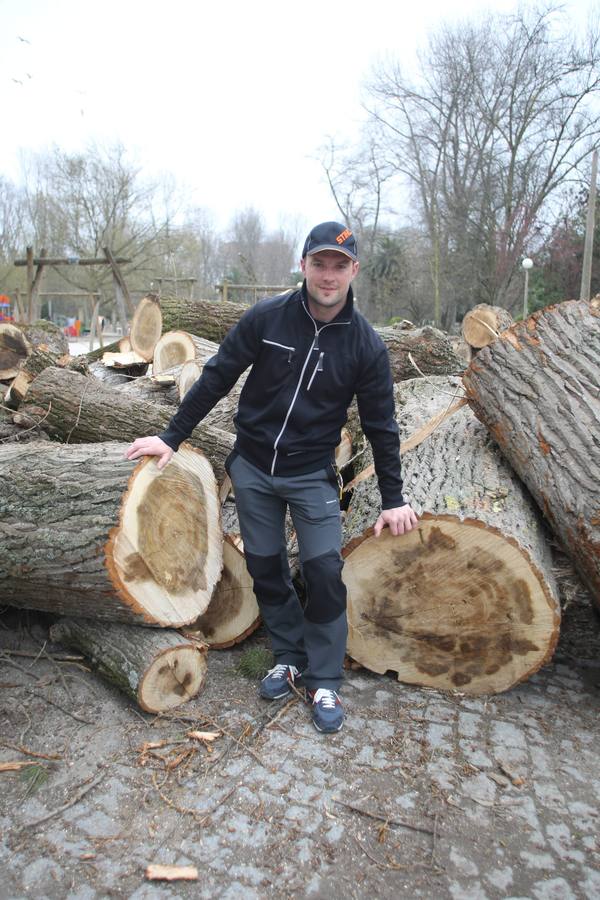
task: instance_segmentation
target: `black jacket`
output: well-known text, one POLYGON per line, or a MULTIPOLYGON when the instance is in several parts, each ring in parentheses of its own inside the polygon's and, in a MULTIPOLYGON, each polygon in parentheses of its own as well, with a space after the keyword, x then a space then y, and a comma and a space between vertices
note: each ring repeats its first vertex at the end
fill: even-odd
POLYGON ((352 288, 342 311, 329 324, 317 321, 310 315, 304 288, 261 301, 244 313, 235 327, 226 336, 217 354, 206 363, 201 376, 188 392, 165 432, 159 436, 175 451, 192 430, 236 382, 243 372, 252 366, 240 396, 235 422, 237 434, 236 450, 259 469, 277 476, 304 474, 331 464, 351 400, 356 393, 362 428, 371 443, 384 509, 403 505, 398 430, 394 414, 393 386, 386 347, 363 316, 353 306, 352 288))

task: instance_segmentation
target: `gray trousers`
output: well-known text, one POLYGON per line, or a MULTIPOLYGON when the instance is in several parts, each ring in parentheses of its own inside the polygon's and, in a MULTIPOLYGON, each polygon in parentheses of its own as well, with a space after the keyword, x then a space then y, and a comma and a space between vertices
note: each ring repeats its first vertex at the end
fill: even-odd
POLYGON ((303 673, 303 682, 311 691, 319 687, 337 689, 341 682, 347 635, 346 590, 341 577, 341 523, 338 490, 333 469, 296 476, 277 477, 263 472, 236 454, 227 467, 233 484, 247 565, 252 578, 262 618, 270 637, 276 662, 294 665, 303 673), (286 550, 285 516, 288 506, 297 535, 302 572, 307 592, 307 602, 304 611, 292 584, 286 550))

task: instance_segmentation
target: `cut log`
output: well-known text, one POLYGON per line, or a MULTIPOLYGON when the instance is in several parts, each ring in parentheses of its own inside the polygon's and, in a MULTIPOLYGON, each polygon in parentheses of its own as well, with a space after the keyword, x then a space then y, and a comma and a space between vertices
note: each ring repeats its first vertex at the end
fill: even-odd
POLYGON ((181 367, 176 367, 160 375, 148 375, 133 379, 129 379, 115 387, 119 392, 127 396, 150 403, 158 404, 169 408, 172 416, 179 405, 179 392, 176 381, 176 374, 178 375, 181 367))
POLYGON ((204 612, 220 576, 222 564, 222 537, 217 486, 208 460, 199 452, 187 447, 181 448, 169 465, 160 471, 150 457, 137 464, 124 459, 125 444, 62 445, 38 444, 0 447, 0 469, 4 486, 0 500, 0 587, 3 604, 81 617, 174 628, 191 622, 204 612))
POLYGON ((197 381, 201 374, 203 366, 198 360, 192 359, 184 363, 181 368, 177 379, 179 395, 180 400, 182 400, 194 383, 197 381))
MULTIPOLYGON (((559 607, 550 556, 539 512, 467 404, 445 419, 429 437, 402 457, 406 495, 421 518, 418 528, 397 538, 386 530, 376 539, 372 528, 381 506, 374 476, 356 486, 345 522, 344 580, 348 588, 349 655, 369 669, 381 673, 393 669, 401 681, 472 694, 503 692, 534 673, 551 658, 559 633, 559 607)), ((409 381, 397 388, 402 396, 398 419, 403 442, 451 403, 456 384, 454 379, 439 378, 409 381)))
MULTIPOLYGON (((158 434, 165 430, 171 417, 171 409, 139 400, 105 386, 94 379, 85 377, 73 372, 49 367, 33 381, 29 389, 23 411, 43 418, 42 427, 52 437, 68 443, 92 443, 104 440, 132 441, 136 438, 158 434)), ((225 478, 224 461, 233 448, 234 436, 201 423, 194 431, 189 443, 203 452, 211 462, 218 480, 225 478)))
POLYGON ((492 343, 498 337, 499 333, 513 324, 513 318, 507 309, 482 303, 477 305, 467 312, 463 319, 461 329, 464 340, 470 347, 478 350, 492 343))
POLYGON ((161 297, 160 301, 163 320, 163 331, 178 330, 183 330, 220 344, 227 333, 239 320, 241 316, 248 308, 247 306, 230 302, 161 297))
POLYGON ((133 379, 122 371, 105 366, 103 362, 99 360, 92 361, 89 367, 90 375, 106 385, 110 385, 115 386, 129 384, 133 379))
POLYGON ((600 312, 585 301, 571 300, 541 310, 501 334, 500 338, 479 354, 467 370, 463 379, 469 401, 476 415, 484 423, 519 476, 527 486, 600 607, 600 444, 598 437, 600 422, 600 312))
POLYGON ((129 339, 131 349, 140 357, 148 362, 152 361, 155 347, 162 333, 162 315, 158 298, 155 294, 148 294, 140 300, 135 310, 131 323, 129 339))
POLYGON ((178 632, 171 630, 142 629, 135 626, 93 622, 89 620, 64 618, 50 628, 50 640, 81 652, 99 674, 137 702, 144 711, 158 713, 177 707, 197 695, 204 685, 207 671, 207 657, 202 645, 185 640, 178 632))
POLYGON ((0 380, 7 381, 15 378, 22 364, 32 351, 31 345, 26 338, 22 328, 11 323, 0 323, 0 380))
POLYGON ((388 352, 394 382, 415 378, 420 374, 427 375, 451 375, 461 373, 465 368, 464 364, 454 351, 451 343, 444 333, 430 326, 405 331, 391 327, 379 327, 375 329, 386 345, 388 352))
POLYGON ((192 360, 197 360, 202 367, 206 361, 217 353, 219 348, 217 344, 184 331, 173 330, 164 334, 157 343, 154 351, 153 374, 159 374, 192 360))
POLYGON ((22 402, 32 381, 46 368, 53 366, 68 368, 88 375, 89 369, 85 360, 78 357, 72 357, 68 354, 59 355, 36 346, 24 361, 10 387, 8 401, 15 409, 22 402))
POLYGON ((226 534, 223 547, 223 571, 221 579, 214 592, 206 612, 196 620, 193 626, 182 629, 183 635, 206 641, 212 649, 224 649, 240 642, 256 630, 260 623, 258 606, 253 589, 253 583, 246 566, 243 550, 243 544, 239 535, 226 534))

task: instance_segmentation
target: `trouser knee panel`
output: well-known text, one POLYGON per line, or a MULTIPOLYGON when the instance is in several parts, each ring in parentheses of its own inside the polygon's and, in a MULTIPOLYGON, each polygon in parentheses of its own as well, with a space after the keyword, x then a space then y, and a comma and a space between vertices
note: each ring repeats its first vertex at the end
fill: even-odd
POLYGON ((321 556, 310 559, 303 564, 302 568, 307 590, 307 602, 304 615, 307 620, 314 623, 328 623, 338 618, 346 609, 346 588, 341 577, 343 563, 338 553, 332 550, 321 556))

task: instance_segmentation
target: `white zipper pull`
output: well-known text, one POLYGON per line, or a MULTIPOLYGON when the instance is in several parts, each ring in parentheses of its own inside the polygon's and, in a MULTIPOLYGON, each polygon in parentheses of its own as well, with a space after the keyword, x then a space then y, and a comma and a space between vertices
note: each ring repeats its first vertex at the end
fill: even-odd
POLYGON ((310 379, 307 388, 308 392, 311 388, 312 384, 316 374, 323 371, 323 361, 324 353, 325 352, 321 351, 314 369, 310 379))

